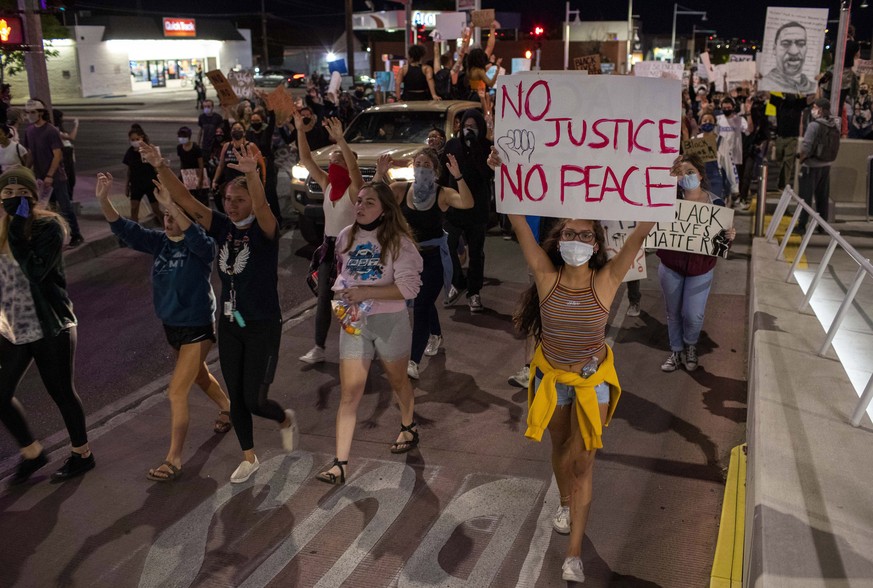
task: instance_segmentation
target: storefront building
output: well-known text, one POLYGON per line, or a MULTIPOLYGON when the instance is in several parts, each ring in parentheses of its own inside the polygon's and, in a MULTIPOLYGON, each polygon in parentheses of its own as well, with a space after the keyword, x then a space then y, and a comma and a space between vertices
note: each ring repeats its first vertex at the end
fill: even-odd
MULTIPOLYGON (((236 29, 231 21, 177 17, 113 17, 80 18, 76 26, 69 27, 71 39, 45 41, 46 48, 56 51, 58 56, 47 59, 50 86, 53 98, 73 98, 151 92, 162 89, 193 87, 194 77, 200 68, 204 72, 214 69, 252 68, 251 35, 249 29, 236 29)), ((23 73, 9 79, 14 96, 28 95, 27 76, 23 73)))

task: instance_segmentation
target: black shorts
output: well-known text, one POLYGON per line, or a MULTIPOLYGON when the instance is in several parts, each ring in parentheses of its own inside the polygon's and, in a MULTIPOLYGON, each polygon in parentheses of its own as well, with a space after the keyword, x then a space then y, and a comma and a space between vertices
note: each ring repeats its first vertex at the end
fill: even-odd
POLYGON ((141 186, 143 187, 134 186, 130 186, 130 200, 141 201, 144 197, 153 203, 157 202, 156 198, 154 195, 154 186, 149 187, 141 186))
POLYGON ((179 350, 183 345, 197 343, 208 340, 215 342, 216 340, 214 325, 211 323, 208 325, 192 327, 188 326, 183 327, 179 327, 164 325, 165 334, 168 342, 175 350, 179 350))

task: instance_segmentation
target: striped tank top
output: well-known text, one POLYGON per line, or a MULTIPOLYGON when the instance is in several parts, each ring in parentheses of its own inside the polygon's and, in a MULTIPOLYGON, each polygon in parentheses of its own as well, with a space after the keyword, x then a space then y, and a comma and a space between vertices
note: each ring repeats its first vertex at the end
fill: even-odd
POLYGON ((609 311, 599 300, 594 289, 595 272, 591 273, 590 287, 578 289, 569 288, 561 283, 562 267, 556 284, 540 305, 540 310, 542 325, 542 344, 543 352, 547 360, 553 363, 574 364, 586 361, 601 351, 605 344, 605 332, 609 311))

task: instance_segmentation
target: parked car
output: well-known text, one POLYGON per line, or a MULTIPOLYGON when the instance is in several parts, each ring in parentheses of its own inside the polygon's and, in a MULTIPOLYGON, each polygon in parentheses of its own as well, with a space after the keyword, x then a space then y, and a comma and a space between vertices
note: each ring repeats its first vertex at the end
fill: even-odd
POLYGON ((282 69, 266 69, 254 75, 254 82, 257 87, 277 87, 283 84, 288 88, 301 86, 305 83, 306 75, 292 70, 282 69))
MULTIPOLYGON (((387 104, 372 107, 359 114, 345 131, 345 138, 358 156, 358 162, 364 181, 370 181, 375 174, 376 160, 382 153, 390 153, 395 160, 408 160, 416 150, 425 146, 428 133, 434 128, 442 128, 450 139, 453 134, 453 122, 462 112, 471 108, 481 108, 480 103, 469 101, 418 101, 387 104)), ((299 228, 304 239, 311 244, 320 244, 323 238, 323 193, 317 182, 309 178, 309 173, 303 165, 297 164, 291 170, 292 205, 299 214, 299 228)), ((329 154, 335 147, 329 146, 313 152, 313 159, 322 169, 327 170, 329 154)), ((414 174, 411 167, 392 168, 388 173, 392 180, 412 180, 414 174)))

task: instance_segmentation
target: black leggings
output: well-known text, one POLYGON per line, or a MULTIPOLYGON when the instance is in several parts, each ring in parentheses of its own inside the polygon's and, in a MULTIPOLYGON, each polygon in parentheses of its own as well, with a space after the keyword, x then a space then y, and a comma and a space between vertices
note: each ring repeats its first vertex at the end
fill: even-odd
POLYGON ((0 419, 15 438, 20 447, 26 447, 35 441, 26 422, 22 406, 14 397, 16 388, 32 362, 35 362, 47 391, 60 410, 73 447, 79 447, 87 444, 86 422, 83 408, 74 386, 74 362, 76 342, 76 327, 71 327, 52 337, 45 337, 32 343, 17 345, 0 336, 0 419))
POLYGON ((231 404, 231 419, 242 450, 246 451, 254 448, 252 414, 282 423, 285 419, 284 409, 277 403, 267 398, 269 387, 274 377, 282 330, 281 321, 252 321, 242 328, 222 316, 219 322, 218 334, 220 363, 231 404))
POLYGON ((410 359, 417 363, 421 362, 430 335, 441 335, 441 329, 435 303, 444 285, 443 264, 439 248, 421 252, 423 263, 423 268, 420 275, 422 284, 418 294, 414 301, 412 346, 410 359))

